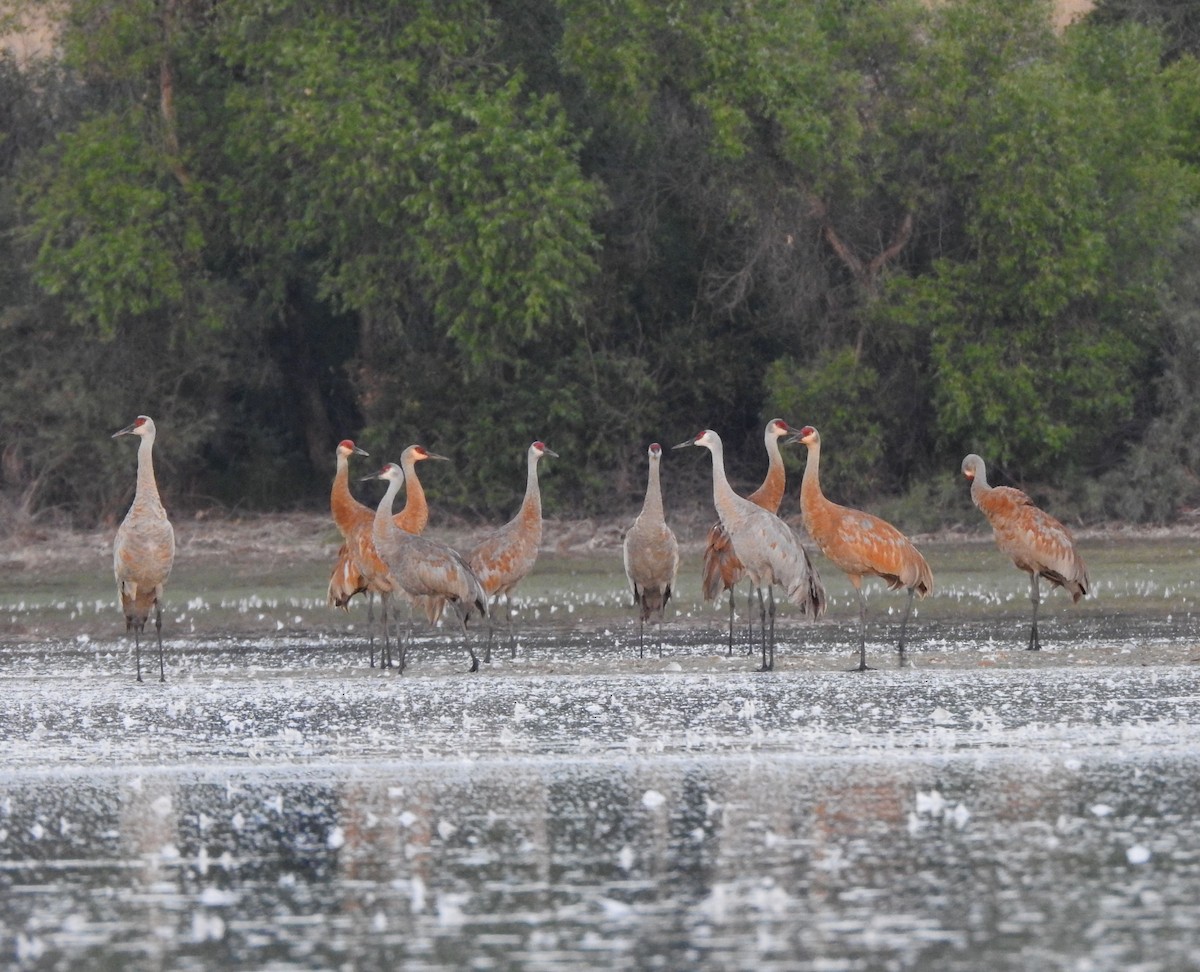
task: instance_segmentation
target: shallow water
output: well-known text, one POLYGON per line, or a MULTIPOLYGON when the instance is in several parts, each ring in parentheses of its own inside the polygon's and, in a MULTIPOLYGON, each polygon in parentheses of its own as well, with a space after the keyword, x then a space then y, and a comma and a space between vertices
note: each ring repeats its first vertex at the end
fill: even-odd
POLYGON ((924 969, 1173 970, 1200 966, 1200 661, 1190 573, 1180 558, 1165 556, 1156 573, 1110 571, 1106 599, 1073 607, 1059 594, 1046 603, 1041 654, 1015 650, 1025 634, 1019 575, 1001 597, 991 584, 952 575, 915 620, 910 665, 898 669, 891 647, 902 599, 874 593, 871 661, 880 671, 846 673, 857 652, 852 607, 841 590, 826 622, 781 618, 777 672, 756 673, 756 657, 725 654, 723 610, 685 604, 664 631, 665 651, 641 658, 619 587, 598 576, 576 602, 531 583, 515 659, 501 637, 492 664, 470 676, 459 638, 422 632, 404 676, 367 668, 362 612, 330 616, 315 596, 265 592, 246 605, 221 592, 182 593, 167 623, 167 682, 134 683, 131 649, 114 631, 111 603, 25 590, 0 600, 0 740, 0 963, 23 969, 924 969))

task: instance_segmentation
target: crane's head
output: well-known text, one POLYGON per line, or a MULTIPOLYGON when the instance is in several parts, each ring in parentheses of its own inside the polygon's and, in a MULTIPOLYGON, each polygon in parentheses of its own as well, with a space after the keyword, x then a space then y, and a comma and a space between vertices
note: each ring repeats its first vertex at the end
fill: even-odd
POLYGON ((548 456, 558 458, 558 454, 546 446, 540 439, 532 443, 530 447, 530 452, 535 458, 539 459, 543 456, 548 456))
POLYGON ((710 429, 705 429, 692 438, 680 443, 672 448, 678 449, 689 446, 699 446, 708 448, 711 450, 715 445, 719 445, 721 441, 717 433, 710 429))
POLYGON ((986 475, 984 463, 981 457, 975 454, 969 454, 964 459, 962 463, 961 470, 966 479, 973 482, 978 475, 982 481, 986 482, 986 475))
POLYGON ((768 422, 766 428, 766 438, 778 438, 790 434, 795 431, 783 420, 779 418, 775 418, 768 422))
POLYGON ((662 448, 660 444, 656 442, 650 444, 648 451, 651 460, 657 460, 661 458, 662 452, 662 448))
POLYGON ((438 460, 450 461, 448 457, 428 451, 425 447, 418 444, 407 447, 402 457, 402 464, 406 459, 415 462, 429 459, 438 460))
POLYGON ((139 415, 134 422, 110 436, 114 438, 125 435, 130 434, 141 436, 153 435, 155 428, 153 421, 150 417, 143 415, 139 415))
POLYGON ((805 426, 794 434, 785 444, 798 443, 802 443, 808 446, 819 444, 820 438, 818 431, 813 426, 805 426))
POLYGON ((336 454, 340 457, 348 458, 351 455, 369 456, 369 453, 357 446, 352 440, 344 439, 338 445, 336 449, 336 454))
POLYGON ((402 469, 397 463, 387 463, 376 473, 363 477, 363 481, 380 479, 390 482, 402 482, 404 478, 404 474, 402 469))

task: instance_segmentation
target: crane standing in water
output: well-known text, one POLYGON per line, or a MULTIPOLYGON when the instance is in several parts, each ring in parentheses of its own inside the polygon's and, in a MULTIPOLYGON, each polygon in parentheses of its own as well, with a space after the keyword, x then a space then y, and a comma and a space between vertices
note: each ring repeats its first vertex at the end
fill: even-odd
POLYGON ((881 578, 891 590, 908 588, 908 597, 898 643, 899 662, 904 663, 906 629, 915 593, 924 598, 933 588, 933 575, 925 559, 907 537, 889 523, 869 513, 835 504, 826 498, 821 488, 819 476, 820 454, 820 434, 811 426, 806 426, 787 442, 800 442, 808 448, 808 455, 800 493, 800 502, 804 526, 823 554, 848 576, 858 596, 860 628, 860 659, 857 671, 866 671, 866 599, 862 589, 863 578, 870 575, 881 578))
MULTIPOLYGON (((380 594, 385 649, 381 653, 381 667, 391 667, 388 627, 392 591, 387 580, 387 568, 374 549, 372 530, 375 510, 353 498, 348 485, 348 458, 355 454, 367 456, 366 452, 348 439, 338 443, 336 472, 331 492, 331 513, 345 541, 339 549, 329 584, 329 602, 347 611, 350 598, 364 592, 367 598, 370 665, 374 668, 374 594, 380 594)), ((406 492, 406 506, 393 517, 396 525, 407 532, 417 534, 422 533, 429 520, 429 509, 425 494, 416 473, 416 463, 427 459, 448 460, 420 445, 411 445, 402 452, 401 462, 406 492)))
MULTIPOLYGON (((511 520, 478 540, 467 553, 465 558, 491 599, 503 595, 512 656, 517 654, 510 592, 532 571, 537 559, 542 537, 542 514, 537 462, 544 456, 559 457, 540 440, 532 442, 527 451, 527 477, 525 495, 520 509, 511 520)), ((491 662, 492 632, 490 626, 484 661, 491 662)), ((434 617, 437 609, 431 608, 429 614, 434 617)))
MULTIPOLYGON (((734 638, 735 588, 747 576, 744 566, 738 558, 729 536, 719 520, 709 530, 703 557, 702 572, 702 593, 706 601, 715 600, 722 591, 729 591, 729 644, 727 654, 732 655, 734 638)), ((785 491, 786 472, 778 441, 793 431, 782 419, 775 418, 767 423, 764 432, 764 442, 768 457, 768 470, 762 484, 746 499, 774 514, 778 513, 785 491)), ((753 626, 751 605, 752 589, 747 594, 747 616, 750 632, 749 652, 753 651, 753 626)))
POLYGON ((1087 594, 1090 583, 1086 566, 1069 531, 1056 519, 1033 504, 1026 492, 1010 487, 993 487, 988 484, 985 462, 978 455, 970 454, 963 459, 962 472, 971 483, 971 494, 974 504, 982 511, 992 527, 998 548, 1010 556, 1017 568, 1029 573, 1031 583, 1032 621, 1027 650, 1040 650, 1037 616, 1040 599, 1039 577, 1047 578, 1053 588, 1060 585, 1071 595, 1074 603, 1087 594))
POLYGON ((624 569, 632 587, 635 607, 639 608, 639 657, 644 656, 644 623, 653 616, 658 624, 658 646, 660 658, 662 653, 662 624, 666 606, 672 595, 679 564, 678 544, 675 535, 665 521, 660 480, 661 445, 656 442, 649 445, 649 467, 647 487, 642 510, 626 534, 623 545, 624 569))
POLYGON ((140 637, 152 608, 154 612, 160 664, 160 682, 166 681, 161 633, 163 589, 172 569, 175 552, 174 530, 161 503, 153 467, 152 452, 156 434, 155 424, 149 416, 141 415, 130 425, 113 434, 113 438, 126 435, 139 436, 136 488, 132 504, 118 529, 114 543, 114 571, 120 601, 126 620, 127 630, 134 631, 137 681, 143 682, 140 664, 140 637))
MULTIPOLYGON (((449 601, 460 620, 465 636, 467 622, 474 613, 487 620, 487 595, 481 583, 461 556, 449 546, 430 538, 408 533, 395 525, 392 512, 394 500, 405 477, 400 466, 390 462, 372 477, 387 481, 388 487, 374 516, 372 534, 375 548, 388 567, 388 577, 393 589, 401 589, 412 598, 435 597, 442 603, 449 601)), ((478 659, 472 646, 468 643, 472 671, 478 671, 478 659)), ((399 667, 402 673, 405 666, 405 644, 401 641, 399 667)))
POLYGON ((729 535, 751 581, 759 591, 763 662, 760 671, 773 670, 775 639, 774 627, 775 607, 773 585, 780 584, 789 600, 815 619, 824 612, 826 605, 825 589, 806 552, 789 527, 779 517, 738 495, 729 484, 724 467, 722 441, 714 430, 705 430, 694 437, 673 447, 699 446, 709 449, 712 457, 714 504, 723 527, 729 535), (762 594, 764 584, 768 590, 769 613, 762 594))

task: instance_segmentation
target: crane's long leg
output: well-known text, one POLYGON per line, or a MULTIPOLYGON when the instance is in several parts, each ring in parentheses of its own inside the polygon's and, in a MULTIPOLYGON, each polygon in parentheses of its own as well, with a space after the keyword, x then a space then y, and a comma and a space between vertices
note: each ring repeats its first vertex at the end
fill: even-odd
MULTIPOLYGON (((751 656, 754 652, 753 606, 754 588, 752 584, 747 593, 747 618, 748 636, 747 654, 751 656)), ((761 590, 760 592, 760 606, 761 604, 761 590)))
MULTIPOLYGON (((389 620, 394 614, 391 601, 392 597, 391 592, 381 592, 381 620, 383 635, 383 646, 380 652, 380 660, 379 665, 381 669, 391 667, 391 649, 389 639, 389 620)), ((398 626, 395 633, 399 637, 398 626)))
POLYGON ((508 618, 511 658, 516 658, 517 645, 515 634, 514 614, 512 607, 510 594, 506 592, 505 596, 506 604, 506 611, 508 618))
MULTIPOLYGON (((494 634, 494 624, 490 611, 487 638, 485 644, 484 656, 483 660, 485 664, 491 664, 491 651, 494 634)), ((472 672, 478 668, 471 668, 472 672)), ((474 655, 472 651, 473 659, 474 655)))
POLYGON ((644 615, 639 598, 639 658, 644 658, 644 615))
POLYGON ((156 599, 155 604, 156 614, 155 623, 158 647, 160 666, 160 682, 165 682, 164 654, 161 636, 162 618, 161 603, 156 599))
POLYGON ((770 628, 769 639, 769 659, 768 670, 773 670, 774 666, 775 634, 775 626, 776 606, 773 591, 773 584, 768 584, 768 590, 769 612, 769 624, 770 628))
POLYGON ((369 588, 366 592, 368 608, 367 609, 367 616, 369 639, 369 659, 371 668, 375 668, 374 637, 374 594, 369 588))
POLYGON ((899 664, 902 668, 905 664, 906 628, 913 604, 915 593, 915 588, 910 587, 908 590, 908 595, 905 613, 902 622, 898 647, 899 664))
POLYGON ((1041 648, 1037 627, 1037 616, 1040 599, 1038 576, 1037 571, 1031 571, 1031 578, 1032 623, 1027 650, 1037 651, 1041 648))
POLYGON ((729 611, 728 634, 728 644, 727 657, 731 656, 733 651, 734 641, 735 605, 736 586, 729 588, 729 611))
POLYGON ((133 628, 135 636, 135 660, 137 675, 137 682, 142 683, 143 681, 140 665, 140 627, 134 624, 133 628))
POLYGON ((761 650, 762 656, 762 661, 759 671, 769 671, 770 667, 768 663, 766 635, 767 628, 766 621, 766 608, 761 586, 755 585, 758 595, 760 619, 761 650))
POLYGON ((866 648, 865 644, 866 622, 866 599, 860 585, 856 585, 856 592, 858 596, 859 605, 860 627, 860 662, 856 669, 852 669, 852 671, 864 671, 873 670, 866 664, 866 648))

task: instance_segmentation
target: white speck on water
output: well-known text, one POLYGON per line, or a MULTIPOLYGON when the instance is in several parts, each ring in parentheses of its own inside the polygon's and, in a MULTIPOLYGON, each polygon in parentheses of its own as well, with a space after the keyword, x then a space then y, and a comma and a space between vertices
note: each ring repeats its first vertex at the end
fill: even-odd
POLYGON ((1114 812, 1112 807, 1102 803, 1098 803, 1090 807, 1090 812, 1095 816, 1101 818, 1109 816, 1114 812))
POLYGON ((618 865, 623 871, 628 872, 632 869, 636 860, 636 855, 632 848, 627 844, 622 847, 618 854, 617 861, 618 865))
POLYGON ((643 805, 647 808, 653 810, 658 808, 666 802, 666 798, 663 794, 656 790, 651 789, 645 792, 642 799, 643 805))
POLYGON ((345 837, 344 832, 340 826, 334 826, 329 832, 326 841, 327 847, 333 850, 341 848, 345 843, 345 837))
POLYGON ((458 828, 449 821, 443 819, 438 821, 437 828, 438 834, 443 840, 447 840, 456 833, 458 828))
POLYGON ((1151 859, 1152 855, 1150 849, 1140 844, 1135 844, 1127 849, 1126 854, 1127 859, 1130 864, 1137 865, 1145 864, 1151 859))

